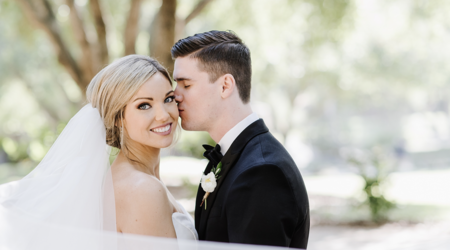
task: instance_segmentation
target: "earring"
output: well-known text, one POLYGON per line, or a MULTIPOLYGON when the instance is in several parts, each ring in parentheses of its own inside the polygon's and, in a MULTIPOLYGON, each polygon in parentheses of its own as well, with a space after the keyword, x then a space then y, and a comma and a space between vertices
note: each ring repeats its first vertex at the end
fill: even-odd
POLYGON ((120 144, 122 147, 123 143, 123 115, 121 112, 121 122, 120 135, 121 139, 120 137, 120 144))
POLYGON ((122 126, 120 129, 120 145, 123 145, 123 123, 122 126))

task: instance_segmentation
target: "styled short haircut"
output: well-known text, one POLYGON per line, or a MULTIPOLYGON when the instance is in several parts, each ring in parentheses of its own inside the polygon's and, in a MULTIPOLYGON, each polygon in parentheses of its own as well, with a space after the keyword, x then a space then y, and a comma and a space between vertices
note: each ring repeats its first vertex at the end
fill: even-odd
POLYGON ((188 56, 198 59, 200 70, 207 72, 211 83, 216 81, 220 77, 226 74, 231 74, 235 79, 240 98, 244 103, 248 103, 250 99, 251 81, 251 62, 250 51, 238 36, 231 31, 218 31, 215 30, 197 34, 180 40, 173 46, 171 51, 173 59, 188 56))

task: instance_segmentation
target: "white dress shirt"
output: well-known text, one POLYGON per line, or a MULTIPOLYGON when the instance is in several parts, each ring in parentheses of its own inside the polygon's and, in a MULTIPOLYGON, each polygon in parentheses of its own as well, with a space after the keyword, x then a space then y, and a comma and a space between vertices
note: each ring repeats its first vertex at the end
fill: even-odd
POLYGON ((234 141, 244 129, 248 127, 251 124, 259 119, 258 115, 256 113, 252 113, 245 118, 237 124, 225 134, 219 142, 218 144, 220 145, 222 155, 226 155, 225 154, 228 150, 234 141))

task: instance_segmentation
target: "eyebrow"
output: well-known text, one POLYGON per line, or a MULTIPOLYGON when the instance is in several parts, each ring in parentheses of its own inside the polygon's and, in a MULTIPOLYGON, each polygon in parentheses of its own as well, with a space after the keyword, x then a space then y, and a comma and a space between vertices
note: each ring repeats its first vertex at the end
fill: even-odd
POLYGON ((180 81, 187 81, 192 79, 188 78, 181 77, 179 78, 174 79, 175 82, 180 81))
MULTIPOLYGON (((153 101, 153 98, 151 97, 138 97, 140 98, 136 98, 133 102, 134 102, 140 99, 147 99, 153 101)), ((169 90, 171 91, 167 92, 165 96, 167 96, 175 91, 173 90, 169 90)))

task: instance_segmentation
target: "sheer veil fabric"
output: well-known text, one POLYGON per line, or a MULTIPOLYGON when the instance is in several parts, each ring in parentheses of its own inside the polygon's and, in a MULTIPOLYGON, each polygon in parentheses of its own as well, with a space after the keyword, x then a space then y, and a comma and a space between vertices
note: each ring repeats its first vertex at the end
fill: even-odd
POLYGON ((109 163, 109 153, 110 149, 106 144, 106 134, 103 122, 97 109, 88 104, 81 109, 70 121, 39 165, 30 174, 18 181, 0 185, 0 245, 6 245, 12 249, 30 249, 35 246, 39 246, 50 237, 53 241, 55 237, 40 229, 43 224, 55 227, 63 226, 63 227, 88 230, 116 231, 115 210, 111 171, 109 163))
POLYGON ((18 181, 0 185, 0 250, 7 249, 21 250, 38 249, 46 250, 67 249, 191 249, 201 250, 238 249, 278 249, 278 247, 271 247, 179 240, 117 233, 114 193, 109 158, 110 149, 106 144, 106 134, 103 122, 97 109, 87 104, 72 118, 42 161, 30 174, 18 181))

